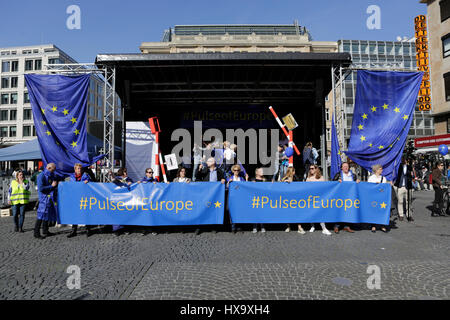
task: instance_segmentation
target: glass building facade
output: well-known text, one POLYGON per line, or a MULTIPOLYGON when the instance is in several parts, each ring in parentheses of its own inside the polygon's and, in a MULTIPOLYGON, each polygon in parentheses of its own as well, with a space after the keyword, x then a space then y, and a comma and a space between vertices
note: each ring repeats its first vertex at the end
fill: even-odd
MULTIPOLYGON (((394 42, 386 41, 338 40, 338 52, 349 52, 352 56, 353 68, 358 68, 384 70, 388 70, 417 71, 416 60, 415 43, 411 41, 398 41, 394 42)), ((345 128, 344 135, 347 146, 349 141, 353 117, 353 112, 356 89, 356 71, 352 71, 346 78, 344 82, 344 96, 343 94, 345 128)), ((434 128, 433 119, 430 111, 419 111, 416 105, 416 109, 409 133, 409 138, 434 135, 434 128)))

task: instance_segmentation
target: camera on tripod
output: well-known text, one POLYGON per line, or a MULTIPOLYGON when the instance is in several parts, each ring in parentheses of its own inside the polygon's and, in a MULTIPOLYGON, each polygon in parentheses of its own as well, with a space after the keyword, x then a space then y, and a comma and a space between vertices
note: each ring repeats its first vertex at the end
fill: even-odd
POLYGON ((416 158, 416 156, 414 154, 414 152, 418 149, 414 147, 414 141, 411 139, 410 138, 405 147, 406 158, 408 161, 417 159, 416 158))

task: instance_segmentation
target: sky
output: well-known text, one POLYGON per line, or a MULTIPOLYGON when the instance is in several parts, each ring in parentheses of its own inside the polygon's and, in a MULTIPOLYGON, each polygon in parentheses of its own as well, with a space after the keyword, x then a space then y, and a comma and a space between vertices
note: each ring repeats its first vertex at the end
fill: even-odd
POLYGON ((121 1, 117 0, 40 0, 2 1, 2 15, 0 22, 0 47, 35 45, 40 44, 54 44, 81 63, 93 63, 98 53, 137 53, 142 42, 160 41, 164 30, 176 25, 191 24, 292 24, 297 18, 300 26, 306 26, 315 41, 335 41, 342 39, 395 41, 398 36, 412 37, 414 33, 414 17, 421 14, 426 14, 426 5, 416 0, 222 0, 172 0, 168 1, 140 0, 121 1), (70 5, 76 5, 80 7, 81 28, 71 30, 65 25, 71 14, 65 12, 70 5), (373 13, 366 12, 370 4, 380 7, 380 28, 370 30, 365 23, 373 13))

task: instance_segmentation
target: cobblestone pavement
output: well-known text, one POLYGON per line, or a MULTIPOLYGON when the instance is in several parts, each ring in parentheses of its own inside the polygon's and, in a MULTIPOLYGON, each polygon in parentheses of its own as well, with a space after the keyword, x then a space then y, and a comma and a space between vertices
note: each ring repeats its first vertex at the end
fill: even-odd
POLYGON ((185 233, 173 232, 142 236, 139 232, 117 237, 112 234, 97 233, 87 239, 82 228, 77 237, 68 239, 69 227, 51 228, 57 235, 41 240, 34 239, 32 229, 35 219, 35 213, 27 212, 24 234, 13 232, 12 217, 0 218, 0 299, 450 299, 450 217, 431 217, 428 208, 433 198, 434 192, 422 191, 416 193, 414 223, 395 221, 397 227, 387 234, 364 229, 352 234, 341 231, 339 235, 325 236, 319 231, 320 227, 313 233, 302 235, 296 232, 284 233, 284 225, 267 226, 268 232, 253 234, 249 225, 245 231, 235 234, 223 231, 217 233, 205 232, 196 237, 191 231, 185 233), (70 275, 66 271, 69 265, 78 265, 81 271, 81 289, 68 289, 66 282, 70 275), (377 265, 381 272, 381 289, 368 289, 367 282, 370 275, 367 271, 369 265, 377 265))

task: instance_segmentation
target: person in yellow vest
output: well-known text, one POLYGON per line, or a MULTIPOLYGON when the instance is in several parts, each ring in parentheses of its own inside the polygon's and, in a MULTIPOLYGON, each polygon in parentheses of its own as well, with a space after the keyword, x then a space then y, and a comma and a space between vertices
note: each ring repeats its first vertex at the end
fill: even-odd
POLYGON ((12 180, 11 185, 9 189, 9 204, 12 205, 12 210, 14 219, 15 227, 14 232, 23 232, 23 228, 25 213, 25 207, 29 202, 30 194, 29 187, 29 182, 25 179, 23 171, 17 171, 15 180, 12 180))

